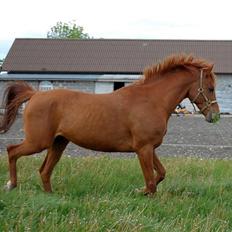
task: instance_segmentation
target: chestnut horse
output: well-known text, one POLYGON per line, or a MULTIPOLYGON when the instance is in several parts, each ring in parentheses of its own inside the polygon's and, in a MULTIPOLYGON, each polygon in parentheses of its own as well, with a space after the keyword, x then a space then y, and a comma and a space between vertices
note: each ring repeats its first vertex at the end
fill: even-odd
POLYGON ((16 162, 18 158, 40 152, 47 148, 47 155, 40 169, 43 186, 46 192, 52 192, 50 180, 53 169, 60 158, 69 141, 86 148, 106 152, 136 152, 144 175, 145 183, 144 194, 153 194, 156 190, 157 185, 165 178, 165 170, 155 152, 155 148, 161 145, 163 138, 166 133, 168 120, 175 108, 183 99, 188 98, 196 104, 209 123, 219 120, 219 107, 216 101, 215 90, 215 76, 212 70, 213 66, 204 60, 190 55, 179 54, 168 57, 163 61, 146 69, 140 80, 128 86, 107 94, 93 94, 63 89, 52 90, 45 92, 37 91, 24 82, 17 82, 9 85, 5 92, 5 112, 0 131, 5 132, 9 129, 15 119, 18 108, 23 102, 28 101, 24 114, 24 123, 25 139, 21 144, 7 146, 9 165, 10 179, 7 184, 8 190, 17 186, 16 162), (153 175, 155 170, 158 175, 153 175))

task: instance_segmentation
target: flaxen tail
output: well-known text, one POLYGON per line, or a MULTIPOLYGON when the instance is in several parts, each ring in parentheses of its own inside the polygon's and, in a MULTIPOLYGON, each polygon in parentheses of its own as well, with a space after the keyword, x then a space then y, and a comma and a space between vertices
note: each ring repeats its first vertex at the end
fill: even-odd
POLYGON ((29 85, 25 82, 16 82, 11 84, 6 88, 6 89, 4 93, 3 102, 3 106, 5 109, 3 116, 2 121, 0 124, 0 133, 4 133, 7 132, 15 120, 18 110, 21 104, 27 101, 34 95, 36 91, 29 85))

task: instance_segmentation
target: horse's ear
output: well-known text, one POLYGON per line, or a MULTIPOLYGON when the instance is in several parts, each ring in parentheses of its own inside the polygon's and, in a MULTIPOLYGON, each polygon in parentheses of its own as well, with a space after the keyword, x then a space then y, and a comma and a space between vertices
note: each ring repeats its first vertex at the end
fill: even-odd
POLYGON ((214 65, 215 64, 210 64, 208 68, 207 69, 208 72, 211 73, 213 69, 214 65))

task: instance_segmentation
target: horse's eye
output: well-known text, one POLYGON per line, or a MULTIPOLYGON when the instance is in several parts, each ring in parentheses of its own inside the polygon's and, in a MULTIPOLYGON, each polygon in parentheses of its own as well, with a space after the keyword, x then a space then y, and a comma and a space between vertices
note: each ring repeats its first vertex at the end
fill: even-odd
POLYGON ((208 89, 209 91, 210 92, 214 92, 214 88, 212 87, 208 89))

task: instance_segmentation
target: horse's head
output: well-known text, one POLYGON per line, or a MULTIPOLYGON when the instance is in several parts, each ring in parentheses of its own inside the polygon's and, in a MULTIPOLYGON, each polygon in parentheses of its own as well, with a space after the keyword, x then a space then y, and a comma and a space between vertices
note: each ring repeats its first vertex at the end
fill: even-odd
POLYGON ((190 100, 192 103, 197 105, 197 106, 208 122, 217 122, 220 118, 220 113, 218 104, 216 98, 216 91, 215 87, 216 87, 215 75, 212 71, 213 65, 211 67, 194 70, 197 72, 194 72, 197 77, 191 87, 189 91, 188 96, 190 100))

